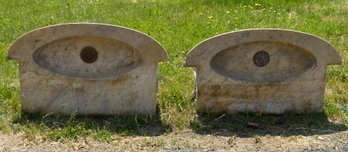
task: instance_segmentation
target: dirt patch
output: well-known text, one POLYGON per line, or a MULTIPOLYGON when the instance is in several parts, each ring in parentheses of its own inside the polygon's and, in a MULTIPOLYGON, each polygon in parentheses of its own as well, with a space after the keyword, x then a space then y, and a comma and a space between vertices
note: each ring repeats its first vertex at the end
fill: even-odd
POLYGON ((0 151, 97 151, 149 151, 183 151, 187 152, 194 151, 348 151, 348 131, 338 132, 333 134, 306 136, 292 136, 288 137, 276 136, 258 136, 245 138, 233 136, 228 137, 224 136, 208 135, 203 135, 197 134, 189 130, 185 131, 175 132, 165 135, 152 137, 136 136, 129 136, 125 137, 115 136, 110 143, 99 142, 91 139, 79 139, 75 141, 62 141, 58 142, 54 141, 28 141, 20 134, 0 134, 0 151))

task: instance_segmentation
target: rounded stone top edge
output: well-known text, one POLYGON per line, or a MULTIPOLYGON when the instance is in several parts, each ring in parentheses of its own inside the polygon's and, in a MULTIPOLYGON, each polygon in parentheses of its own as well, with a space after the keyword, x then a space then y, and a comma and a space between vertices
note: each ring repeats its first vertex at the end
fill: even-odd
MULTIPOLYGON (((215 45, 222 45, 223 43, 222 39, 227 38, 231 39, 239 37, 242 35, 247 35, 251 33, 255 33, 259 32, 263 33, 274 34, 278 33, 291 34, 298 38, 302 36, 306 36, 311 38, 311 41, 316 41, 322 43, 326 46, 324 51, 326 51, 328 56, 326 63, 328 65, 337 65, 341 64, 341 58, 340 56, 334 47, 327 41, 322 38, 312 34, 307 33, 300 31, 290 29, 272 28, 254 28, 252 29, 246 29, 228 32, 222 33, 206 39, 197 44, 187 53, 184 65, 182 66, 187 67, 195 67, 199 65, 199 61, 203 59, 200 57, 202 57, 210 51, 208 46, 215 45)), ((243 42, 243 40, 235 44, 233 44, 233 43, 228 46, 226 44, 226 47, 230 47, 234 45, 251 42, 255 40, 251 39, 245 39, 243 42)), ((276 41, 280 42, 282 41, 276 40, 267 40, 270 41, 276 41)), ((298 44, 294 43, 293 45, 300 45, 298 44)), ((222 51, 220 50, 214 50, 216 51, 222 51)), ((308 51, 312 51, 314 50, 310 50, 308 51)))
MULTIPOLYGON (((40 27, 30 31, 23 34, 13 42, 9 48, 7 58, 10 59, 20 59, 23 52, 21 52, 24 44, 29 41, 34 39, 36 35, 44 31, 49 31, 60 30, 63 28, 77 28, 86 28, 87 31, 90 28, 97 28, 93 30, 95 31, 90 31, 90 35, 99 33, 101 37, 102 36, 113 38, 108 35, 109 32, 104 32, 107 34, 100 34, 101 30, 107 29, 113 31, 121 30, 119 32, 127 32, 127 36, 132 37, 132 38, 127 40, 126 38, 122 39, 116 39, 128 44, 136 48, 138 48, 132 44, 131 40, 138 39, 144 39, 143 42, 153 46, 147 47, 143 47, 140 51, 144 52, 145 55, 147 51, 155 51, 159 54, 155 60, 159 62, 164 62, 168 60, 167 53, 165 49, 157 40, 150 36, 144 33, 134 29, 126 27, 104 23, 94 23, 82 22, 80 23, 65 23, 46 26, 40 27)), ((72 33, 65 33, 68 37, 72 33)), ((56 35, 51 34, 50 37, 55 37, 56 35)), ((77 35, 75 35, 79 37, 78 32, 74 31, 77 35)), ((60 35, 60 37, 64 37, 64 35, 60 35)))

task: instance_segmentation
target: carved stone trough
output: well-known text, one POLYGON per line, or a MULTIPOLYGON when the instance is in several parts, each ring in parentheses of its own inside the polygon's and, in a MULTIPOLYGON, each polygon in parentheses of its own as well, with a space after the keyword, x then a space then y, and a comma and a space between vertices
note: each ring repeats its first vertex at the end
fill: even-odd
POLYGON ((206 40, 194 47, 187 56, 185 66, 188 67, 194 67, 196 71, 196 107, 198 112, 221 112, 223 111, 232 113, 239 112, 253 112, 280 113, 291 111, 299 113, 308 112, 322 111, 325 92, 326 80, 325 82, 326 65, 341 64, 341 60, 339 55, 334 48, 329 43, 318 37, 304 33, 294 31, 275 29, 254 29, 222 34, 206 40))
POLYGON ((162 46, 152 38, 142 33, 130 29, 108 25, 96 24, 65 24, 42 28, 28 33, 16 40, 9 50, 8 55, 8 59, 15 59, 19 60, 20 74, 20 83, 22 102, 22 110, 29 113, 40 112, 46 113, 49 112, 68 114, 74 113, 81 114, 102 114, 106 115, 113 114, 135 113, 144 114, 155 114, 156 110, 156 98, 158 62, 167 61, 167 56, 166 52, 162 46))

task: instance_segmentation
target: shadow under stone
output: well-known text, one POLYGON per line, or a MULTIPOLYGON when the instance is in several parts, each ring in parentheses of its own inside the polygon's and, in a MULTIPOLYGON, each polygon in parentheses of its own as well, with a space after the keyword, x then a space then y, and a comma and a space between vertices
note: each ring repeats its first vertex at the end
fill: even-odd
MULTIPOLYGON (((162 123, 159 110, 158 109, 156 115, 150 116, 131 114, 126 115, 104 116, 91 115, 85 116, 74 115, 67 116, 56 114, 34 114, 22 113, 20 118, 15 119, 13 123, 16 123, 22 125, 34 124, 41 125, 50 129, 57 130, 61 130, 68 127, 73 128, 76 132, 80 132, 80 134, 85 134, 85 131, 98 131, 103 130, 108 131, 113 134, 123 135, 126 136, 130 135, 151 136, 158 136, 164 133, 173 131, 172 130, 171 126, 162 123)), ((79 135, 79 133, 76 134, 79 135)))
POLYGON ((323 113, 317 113, 299 114, 287 113, 279 115, 269 114, 244 113, 231 115, 229 114, 222 113, 220 114, 199 114, 198 120, 191 123, 191 127, 196 133, 201 134, 209 134, 221 136, 233 136, 244 137, 263 136, 267 135, 274 136, 286 136, 301 135, 308 136, 312 135, 331 134, 337 132, 344 131, 348 129, 346 125, 342 124, 336 124, 329 122, 327 116, 323 113))

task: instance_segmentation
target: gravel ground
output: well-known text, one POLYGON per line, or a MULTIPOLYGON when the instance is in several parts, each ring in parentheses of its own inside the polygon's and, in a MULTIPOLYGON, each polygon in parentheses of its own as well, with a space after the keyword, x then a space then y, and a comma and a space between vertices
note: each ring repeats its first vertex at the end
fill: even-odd
POLYGON ((111 151, 178 151, 182 152, 205 151, 209 152, 218 151, 244 151, 248 152, 253 151, 313 151, 337 151, 348 152, 348 131, 345 131, 322 135, 302 136, 303 135, 285 137, 279 136, 270 136, 270 135, 251 137, 224 136, 208 135, 203 135, 195 133, 191 130, 187 130, 153 137, 140 136, 114 137, 111 143, 99 142, 92 139, 79 139, 75 141, 45 141, 41 140, 29 141, 24 138, 21 134, 7 134, 1 133, 0 138, 0 151, 59 151, 104 151, 102 152, 111 151))

